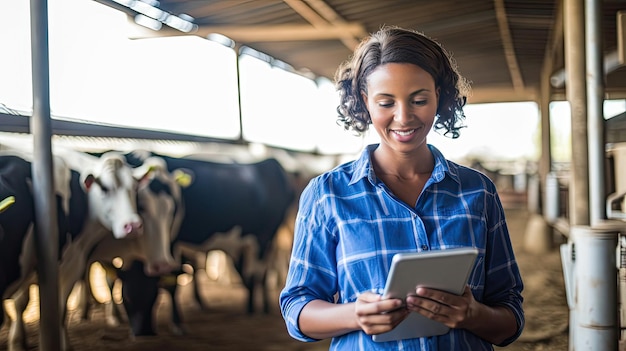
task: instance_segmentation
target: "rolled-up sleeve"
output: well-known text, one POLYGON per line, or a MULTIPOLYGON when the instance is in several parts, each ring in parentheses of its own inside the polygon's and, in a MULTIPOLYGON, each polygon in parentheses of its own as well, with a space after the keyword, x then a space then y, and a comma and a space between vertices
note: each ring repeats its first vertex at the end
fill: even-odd
POLYGON ((335 253, 336 243, 334 238, 329 233, 322 219, 323 213, 323 207, 320 203, 323 197, 318 187, 319 183, 314 180, 306 187, 301 196, 300 206, 296 220, 294 232, 294 242, 285 286, 282 290, 279 299, 281 311, 289 334, 294 338, 301 341, 309 342, 318 340, 309 337, 301 332, 298 321, 301 312, 305 305, 314 300, 322 300, 333 302, 337 287, 336 264, 335 253))
POLYGON ((492 208, 489 215, 491 240, 489 240, 491 247, 488 248, 489 255, 487 280, 485 284, 486 287, 484 303, 493 306, 504 306, 509 308, 514 314, 517 324, 517 332, 509 338, 496 346, 507 346, 521 336, 525 323, 525 318, 523 308, 523 283, 511 243, 510 237, 503 210, 498 196, 496 194, 495 199, 495 204, 492 208))

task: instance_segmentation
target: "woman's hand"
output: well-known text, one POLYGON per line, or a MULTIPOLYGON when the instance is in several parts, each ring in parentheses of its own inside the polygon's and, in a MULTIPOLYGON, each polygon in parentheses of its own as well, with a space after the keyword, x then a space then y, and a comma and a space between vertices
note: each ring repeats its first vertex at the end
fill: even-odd
POLYGON ((358 297, 355 307, 355 311, 358 325, 366 334, 371 335, 380 334, 391 330, 407 317, 410 312, 403 303, 402 299, 382 299, 381 295, 370 292, 365 292, 358 297))
POLYGON ((461 296, 434 289, 423 288, 421 287, 416 289, 416 295, 407 296, 407 309, 422 314, 428 318, 442 323, 451 328, 464 328, 470 321, 477 303, 474 298, 470 288, 466 286, 464 291, 461 296))
POLYGON ((421 288, 416 289, 416 295, 407 297, 407 309, 421 314, 431 319, 442 323, 451 328, 463 328, 494 344, 499 344, 516 333, 518 327, 513 313, 507 306, 488 306, 475 300, 469 286, 465 286, 464 293, 460 296, 433 289, 421 288))

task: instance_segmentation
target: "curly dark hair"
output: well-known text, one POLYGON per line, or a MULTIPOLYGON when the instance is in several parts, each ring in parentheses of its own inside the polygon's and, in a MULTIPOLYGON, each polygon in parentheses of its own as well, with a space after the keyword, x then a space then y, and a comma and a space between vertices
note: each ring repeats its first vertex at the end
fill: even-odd
POLYGON ((469 90, 469 83, 458 73, 455 61, 451 57, 439 43, 417 31, 391 26, 385 26, 361 42, 350 59, 341 64, 335 74, 335 85, 340 97, 340 103, 337 108, 338 116, 337 123, 347 130, 351 130, 360 135, 368 129, 371 119, 362 96, 360 92, 367 92, 367 77, 379 66, 388 63, 409 63, 419 66, 431 75, 440 92, 434 129, 439 132, 444 129, 443 135, 453 138, 459 137, 465 115, 463 110, 466 100, 466 94, 469 90))

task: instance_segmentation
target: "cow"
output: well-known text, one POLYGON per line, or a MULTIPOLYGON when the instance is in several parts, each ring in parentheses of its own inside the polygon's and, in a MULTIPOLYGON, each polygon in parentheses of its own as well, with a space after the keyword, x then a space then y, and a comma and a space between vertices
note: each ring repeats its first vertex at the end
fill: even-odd
MULTIPOLYGON (((0 229, 2 233, 0 240, 0 296, 3 296, 9 285, 18 279, 20 274, 18 262, 24 238, 27 231, 34 221, 34 203, 29 180, 31 176, 31 164, 19 156, 0 156, 0 198, 7 199, 13 199, 11 206, 7 206, 0 214, 0 229)), ((0 302, 0 326, 4 320, 4 304, 0 302)))
MULTIPOLYGON (((59 284, 60 310, 63 314, 61 322, 61 334, 62 350, 70 349, 66 323, 66 305, 69 294, 85 270, 88 255, 97 242, 110 235, 116 238, 123 238, 141 235, 143 231, 143 223, 136 209, 137 183, 130 168, 121 155, 117 153, 108 153, 99 157, 90 156, 65 149, 59 156, 55 154, 53 160, 59 236, 59 284)), ((20 165, 20 176, 13 178, 10 173, 2 173, 2 178, 21 179, 19 191, 15 193, 16 203, 3 213, 0 224, 6 233, 1 250, 5 250, 5 242, 10 242, 12 251, 2 269, 8 272, 7 287, 3 293, 3 299, 10 298, 13 302, 16 312, 15 320, 10 324, 8 346, 9 351, 26 349, 25 327, 22 315, 29 301, 29 287, 37 281, 35 268, 37 260, 34 250, 33 229, 34 217, 32 189, 31 158, 24 152, 15 152, 21 157, 1 156, 5 161, 20 165), (16 206, 23 202, 26 207, 16 206)), ((6 261, 6 256, 2 254, 2 259, 6 261)))
MULTIPOLYGON (((89 256, 87 266, 90 267, 93 263, 98 262, 108 271, 125 271, 133 267, 135 261, 140 262, 144 275, 157 277, 180 269, 180 261, 174 259, 171 253, 171 244, 177 234, 185 212, 181 191, 193 182, 193 176, 188 170, 176 170, 169 172, 163 159, 158 157, 150 157, 139 166, 133 169, 134 176, 139 179, 138 196, 137 203, 139 214, 144 224, 144 235, 127 239, 115 239, 109 236, 100 241, 94 248, 89 256), (112 264, 117 258, 121 262, 116 268, 112 264)), ((111 302, 105 305, 105 316, 109 325, 116 327, 119 323, 119 315, 114 314, 116 310, 111 302)), ((83 301, 87 301, 92 295, 89 274, 90 270, 86 270, 85 285, 83 301)), ((88 320, 89 304, 84 304, 82 318, 88 320)), ((113 287, 114 279, 106 279, 110 291, 113 287)))
MULTIPOLYGON (((0 239, 0 297, 4 296, 9 286, 16 284, 22 274, 22 270, 34 269, 35 262, 20 262, 20 255, 26 239, 33 240, 32 233, 35 218, 34 201, 32 189, 31 163, 27 160, 32 159, 32 154, 17 150, 5 151, 0 152, 0 196, 6 198, 2 201, 8 206, 0 213, 0 231, 2 235, 0 239), (29 269, 23 266, 30 264, 29 269)), ((59 209, 57 213, 58 232, 67 232, 69 228, 65 215, 70 207, 68 202, 70 171, 62 159, 55 159, 54 166, 55 192, 56 204, 59 209)), ((4 322, 4 304, 0 304, 0 322, 4 322)), ((59 246, 63 246, 65 242, 65 236, 60 236, 59 246)), ((34 243, 30 242, 26 246, 32 250, 34 243)), ((34 250, 23 256, 34 256, 34 250)))
MULTIPOLYGON (((267 276, 266 261, 278 228, 283 223, 287 211, 295 200, 295 190, 289 175, 275 158, 270 158, 253 163, 222 163, 188 158, 157 155, 166 161, 168 169, 189 169, 194 175, 195 179, 192 185, 184 189, 182 193, 186 211, 178 235, 173 244, 174 255, 184 256, 185 252, 199 250, 205 252, 212 249, 223 250, 230 255, 248 293, 247 313, 255 312, 254 299, 257 287, 261 286, 263 294, 263 313, 269 313, 270 295, 265 280, 267 276)), ((137 283, 141 278, 140 269, 132 275, 133 284, 127 286, 129 279, 122 279, 122 286, 128 296, 142 296, 132 289, 143 289, 150 294, 154 295, 156 280, 147 281, 143 284, 137 283)), ((129 319, 142 320, 151 320, 152 308, 146 309, 133 309, 138 316, 129 315, 129 319)), ((199 278, 193 279, 195 297, 200 306, 206 308, 200 295, 199 278)), ((129 153, 125 155, 129 164, 140 163, 144 157, 137 153, 129 153)), ((151 330, 149 326, 137 327, 131 326, 136 336, 151 330)), ((203 271, 197 262, 191 261, 196 275, 203 271)), ((175 284, 168 289, 173 299, 176 288, 175 284)), ((201 259, 200 265, 206 261, 201 259)))
MULTIPOLYGON (((133 336, 145 336, 156 335, 154 328, 154 307, 159 289, 163 289, 169 293, 172 309, 171 313, 172 319, 169 324, 171 333, 175 335, 184 335, 185 331, 176 297, 178 276, 186 271, 182 267, 167 274, 159 276, 147 275, 144 262, 134 260, 127 267, 123 269, 108 265, 103 266, 109 292, 113 296, 112 292, 114 280, 119 279, 123 282, 122 287, 122 302, 126 312, 133 336)), ((246 275, 254 274, 258 267, 258 243, 252 234, 241 237, 241 226, 236 226, 226 233, 216 233, 200 246, 186 243, 178 243, 174 248, 174 255, 179 263, 184 256, 190 257, 200 254, 206 255, 210 250, 220 250, 226 253, 231 257, 241 256, 246 265, 241 271, 246 275)), ((117 308, 107 301, 105 305, 105 319, 110 326, 119 326, 121 317, 117 308)), ((195 270, 203 271, 206 260, 194 261, 195 270)))

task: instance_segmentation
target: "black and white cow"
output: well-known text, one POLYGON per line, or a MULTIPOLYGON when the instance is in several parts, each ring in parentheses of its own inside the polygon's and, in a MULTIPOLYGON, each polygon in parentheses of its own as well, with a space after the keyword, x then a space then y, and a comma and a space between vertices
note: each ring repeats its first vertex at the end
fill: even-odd
MULTIPOLYGON (((254 300, 256 288, 261 287, 263 291, 263 312, 269 312, 270 297, 265 280, 267 275, 266 260, 279 226, 283 223, 287 211, 295 199, 294 187, 289 175, 277 160, 272 158, 249 164, 213 162, 188 158, 171 157, 158 155, 164 158, 169 169, 189 169, 194 175, 194 182, 182 192, 186 212, 173 247, 174 254, 180 253, 184 254, 185 250, 201 250, 220 249, 230 255, 249 293, 247 307, 249 313, 254 312, 254 300)), ((132 289, 141 289, 147 294, 154 294, 158 281, 139 283, 142 274, 140 270, 127 273, 122 286, 127 296, 142 296, 132 289), (133 284, 128 284, 129 276, 132 276, 133 284)), ((133 309, 136 316, 129 314, 129 319, 144 320, 151 320, 150 315, 154 312, 150 309, 133 309)), ((203 306, 198 283, 199 278, 193 280, 196 299, 203 306)), ((134 334, 138 335, 150 329, 150 326, 132 326, 134 334)), ((132 153, 126 155, 129 163, 141 162, 141 158, 132 153)), ((203 271, 196 266, 194 270, 196 274, 203 271)), ((176 284, 169 291, 174 294, 176 284)))
MULTIPOLYGON (((76 282, 83 276, 88 256, 95 244, 104 238, 113 235, 116 239, 141 235, 143 231, 143 224, 136 210, 137 184, 131 169, 120 154, 110 153, 97 157, 66 151, 63 156, 55 155, 53 161, 60 243, 59 284, 60 310, 63 314, 61 333, 62 349, 66 350, 70 348, 66 325, 66 308, 67 299, 76 282)), ((29 286, 36 283, 36 268, 37 259, 34 248, 33 209, 30 204, 23 208, 17 206, 18 202, 32 201, 30 163, 23 156, 19 162, 14 157, 11 162, 20 164, 24 184, 20 183, 20 192, 16 194, 16 203, 4 212, 1 224, 5 231, 3 242, 10 240, 15 251, 10 256, 10 261, 3 266, 12 277, 2 297, 12 299, 16 312, 16 320, 10 324, 8 347, 9 351, 26 349, 25 327, 22 315, 29 301, 29 286), (8 231, 6 227, 20 225, 8 231), (9 215, 18 213, 14 218, 9 215)))
MULTIPOLYGON (((13 204, 0 213, 0 229, 2 233, 0 240, 0 296, 3 296, 9 285, 18 280, 20 275, 19 258, 25 235, 34 221, 34 204, 31 187, 29 183, 31 176, 31 164, 19 156, 0 156, 0 198, 5 199, 13 198, 13 204)), ((3 308, 4 304, 0 302, 0 325, 2 325, 5 313, 3 308)))
MULTIPOLYGON (((13 290, 25 272, 35 268, 33 234, 35 217, 34 200, 32 190, 32 178, 31 163, 26 159, 32 159, 32 155, 18 150, 0 151, 0 196, 9 201, 10 205, 0 212, 0 230, 2 234, 0 241, 0 297, 3 297, 11 285, 13 290), (31 249, 27 253, 23 248, 31 249)), ((56 159, 54 163, 54 169, 56 204, 58 208, 57 215, 57 231, 65 233, 69 231, 69 226, 66 215, 69 211, 70 171, 62 159, 56 159)), ((59 236, 59 248, 66 243, 66 235, 59 236)), ((0 320, 3 321, 5 313, 1 313, 0 320)), ((0 304, 0 311, 3 311, 4 304, 0 304)))
MULTIPOLYGON (((125 239, 116 239, 111 236, 106 237, 96 245, 89 256, 88 267, 95 262, 99 263, 109 272, 118 270, 123 272, 129 269, 136 261, 140 263, 144 274, 151 277, 158 277, 180 269, 180 261, 173 258, 171 251, 171 245, 178 233, 185 211, 181 191, 193 182, 193 175, 185 170, 168 171, 165 161, 158 157, 150 157, 139 166, 132 169, 135 176, 139 181, 137 205, 139 214, 144 224, 144 235, 125 239), (122 262, 115 268, 112 262, 118 258, 122 262)), ((111 302, 106 304, 105 313, 108 325, 119 325, 119 315, 114 314, 116 310, 111 302)), ((85 281, 87 289, 83 289, 85 301, 93 296, 90 283, 89 269, 85 281)), ((83 309, 83 319, 87 319, 89 304, 84 304, 83 309)), ((112 290, 115 276, 106 280, 110 291, 112 290)))

